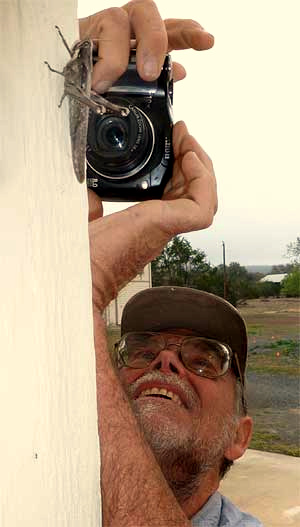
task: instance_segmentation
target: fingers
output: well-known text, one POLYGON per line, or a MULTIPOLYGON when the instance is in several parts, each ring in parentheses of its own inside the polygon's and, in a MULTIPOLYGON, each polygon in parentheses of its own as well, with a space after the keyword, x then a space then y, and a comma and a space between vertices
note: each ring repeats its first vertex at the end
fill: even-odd
POLYGON ((182 80, 186 77, 186 71, 184 67, 179 63, 175 62, 172 63, 173 71, 173 78, 174 82, 176 82, 182 80))
MULTIPOLYGON (((206 32, 198 22, 192 20, 168 19, 163 21, 153 0, 132 0, 120 8, 114 8, 106 9, 79 21, 81 38, 91 38, 98 50, 98 62, 94 65, 92 84, 92 88, 100 93, 105 92, 127 69, 130 50, 130 39, 135 39, 137 52, 137 67, 139 75, 146 81, 155 80, 159 76, 167 51, 191 48, 198 50, 203 50, 211 48, 214 42, 213 36, 206 32)), ((186 74, 184 69, 180 64, 174 63, 173 68, 174 81, 183 79, 186 74)))
POLYGON ((191 48, 197 50, 207 50, 214 46, 214 37, 209 33, 197 22, 193 20, 183 19, 165 19, 165 25, 168 36, 168 52, 175 50, 182 50, 191 48))
POLYGON ((212 170, 212 162, 209 156, 199 144, 193 136, 189 134, 187 127, 183 121, 178 121, 180 122, 176 123, 173 129, 173 145, 174 155, 175 159, 183 158, 188 151, 193 151, 206 167, 210 170, 212 170))
POLYGON ((92 88, 101 93, 105 92, 126 70, 128 65, 130 49, 130 27, 127 14, 121 8, 111 8, 102 12, 102 23, 96 44, 98 48, 98 61, 94 67, 92 88))
POLYGON ((137 69, 140 76, 146 81, 155 80, 159 75, 164 62, 168 46, 168 37, 164 22, 161 18, 156 5, 152 0, 134 0, 122 7, 128 14, 133 38, 136 38, 137 50, 137 69))
POLYGON ((190 201, 190 206, 182 217, 182 222, 180 228, 185 229, 206 228, 212 223, 213 217, 217 210, 217 189, 215 176, 212 162, 207 153, 203 150, 194 137, 190 135, 184 122, 180 121, 174 126, 173 143, 174 155, 175 159, 172 178, 166 186, 163 199, 172 201, 172 208, 178 210, 185 205, 182 199, 190 201))
POLYGON ((194 152, 190 151, 185 154, 180 163, 176 161, 174 167, 172 179, 165 188, 163 199, 168 206, 168 217, 163 219, 166 226, 171 236, 182 233, 207 228, 212 224, 214 216, 217 210, 217 191, 215 178, 213 170, 209 171, 194 152))
POLYGON ((180 150, 180 146, 185 136, 188 135, 188 130, 186 125, 183 121, 179 121, 174 125, 173 130, 173 147, 175 159, 179 157, 180 150))
POLYGON ((207 227, 213 222, 213 217, 217 211, 217 189, 215 175, 213 169, 209 170, 207 168, 201 161, 195 153, 190 151, 191 152, 186 153, 182 160, 181 169, 185 176, 185 179, 189 182, 188 193, 188 197, 197 203, 201 205, 203 213, 205 211, 206 220, 207 224, 204 226, 207 227))
POLYGON ((130 49, 130 23, 126 11, 120 8, 111 8, 102 11, 88 18, 80 21, 80 31, 81 37, 92 39, 96 48, 98 49, 98 61, 94 66, 93 71, 92 88, 99 93, 103 93, 126 71, 128 64, 130 49))
POLYGON ((103 208, 101 199, 95 194, 92 190, 88 189, 88 196, 89 212, 88 221, 90 222, 99 218, 103 216, 103 208))

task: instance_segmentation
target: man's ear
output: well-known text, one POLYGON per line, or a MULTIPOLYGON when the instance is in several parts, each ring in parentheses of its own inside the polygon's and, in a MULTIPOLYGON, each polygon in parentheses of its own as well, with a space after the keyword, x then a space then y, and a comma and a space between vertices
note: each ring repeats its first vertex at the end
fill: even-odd
POLYGON ((226 449, 224 454, 227 459, 233 461, 239 458, 243 455, 249 444, 252 436, 253 422, 252 418, 248 416, 240 418, 237 428, 235 437, 232 442, 230 446, 226 449))

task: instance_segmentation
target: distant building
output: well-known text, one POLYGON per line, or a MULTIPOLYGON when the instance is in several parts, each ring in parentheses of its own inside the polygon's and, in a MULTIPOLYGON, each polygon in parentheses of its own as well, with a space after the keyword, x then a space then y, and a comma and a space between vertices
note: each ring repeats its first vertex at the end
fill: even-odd
POLYGON ((142 273, 140 273, 120 291, 116 299, 113 300, 104 311, 104 317, 106 321, 107 325, 111 325, 116 326, 120 325, 121 321, 122 312, 124 307, 128 300, 138 292, 145 289, 152 287, 151 276, 151 264, 148 264, 144 269, 142 273))
POLYGON ((287 276, 288 273, 283 273, 279 274, 271 274, 267 275, 259 280, 259 282, 266 282, 281 283, 283 279, 287 276))

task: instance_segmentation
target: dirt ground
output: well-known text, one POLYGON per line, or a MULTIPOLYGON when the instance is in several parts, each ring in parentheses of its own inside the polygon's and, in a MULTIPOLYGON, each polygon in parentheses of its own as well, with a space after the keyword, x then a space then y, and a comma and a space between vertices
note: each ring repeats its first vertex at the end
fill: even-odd
POLYGON ((255 430, 252 447, 258 449, 284 453, 294 455, 299 455, 300 439, 300 389, 299 376, 300 366, 299 355, 300 333, 300 299, 291 299, 279 298, 277 299, 260 299, 248 300, 238 306, 247 326, 249 342, 249 361, 247 389, 250 413, 254 419, 255 430), (291 344, 293 348, 292 353, 288 353, 288 348, 291 344))
POLYGON ((251 326, 263 326, 263 337, 269 337, 280 338, 290 336, 299 337, 300 327, 300 300, 293 298, 272 298, 268 299, 251 299, 239 304, 238 308, 246 323, 250 330, 249 337, 251 341, 251 326))
POLYGON ((247 314, 259 314, 266 313, 273 314, 276 312, 280 313, 284 313, 292 315, 298 314, 299 318, 300 310, 300 298, 260 298, 258 299, 250 299, 246 301, 240 303, 239 310, 247 314))

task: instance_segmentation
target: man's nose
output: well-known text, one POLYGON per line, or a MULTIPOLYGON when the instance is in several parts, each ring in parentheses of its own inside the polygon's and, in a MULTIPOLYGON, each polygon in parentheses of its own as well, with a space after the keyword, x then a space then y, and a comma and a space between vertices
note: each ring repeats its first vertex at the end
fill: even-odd
POLYGON ((186 371, 184 366, 179 356, 179 346, 174 344, 169 344, 167 348, 161 351, 158 356, 154 360, 149 367, 150 370, 158 370, 164 373, 171 373, 169 372, 175 373, 181 377, 186 377, 186 371))

